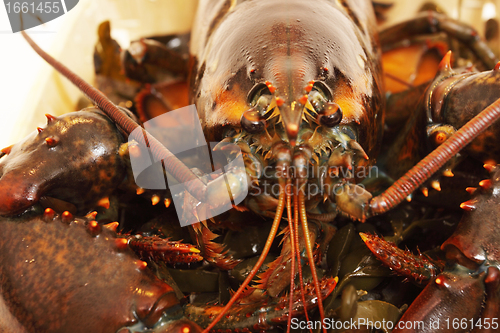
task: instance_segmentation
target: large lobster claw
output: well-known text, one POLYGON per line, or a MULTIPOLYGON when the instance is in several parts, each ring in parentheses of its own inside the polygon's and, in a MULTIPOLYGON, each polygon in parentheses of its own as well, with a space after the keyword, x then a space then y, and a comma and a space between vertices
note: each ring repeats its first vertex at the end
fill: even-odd
POLYGON ((63 200, 74 205, 78 214, 84 214, 102 198, 108 195, 121 184, 126 174, 126 162, 120 157, 119 150, 123 138, 114 124, 96 108, 90 108, 79 112, 70 113, 58 118, 47 115, 48 122, 46 128, 38 128, 38 133, 30 135, 20 142, 2 151, 5 155, 0 160, 0 215, 12 215, 21 213, 45 196, 63 200))
POLYGON ((0 331, 31 332, 114 332, 138 325, 148 329, 156 327, 163 330, 167 325, 160 327, 159 323, 165 323, 181 332, 196 332, 199 328, 185 319, 179 302, 172 287, 155 277, 127 246, 126 239, 117 237, 114 231, 100 226, 97 222, 75 219, 68 211, 59 216, 51 209, 47 209, 43 216, 0 219, 2 234, 0 241, 0 331))
POLYGON ((477 275, 470 275, 460 271, 466 268, 457 265, 453 272, 446 272, 439 275, 435 280, 427 285, 416 300, 410 306, 398 323, 393 333, 406 332, 467 332, 471 330, 471 319, 478 319, 481 313, 485 289, 483 281, 484 279, 484 273, 477 275), (457 327, 453 320, 462 320, 464 323, 459 322, 457 327))
POLYGON ((335 201, 339 210, 344 214, 347 215, 353 219, 358 220, 364 222, 370 215, 369 204, 372 197, 371 193, 366 190, 361 186, 357 184, 351 184, 347 183, 334 189, 333 193, 335 197, 335 201))

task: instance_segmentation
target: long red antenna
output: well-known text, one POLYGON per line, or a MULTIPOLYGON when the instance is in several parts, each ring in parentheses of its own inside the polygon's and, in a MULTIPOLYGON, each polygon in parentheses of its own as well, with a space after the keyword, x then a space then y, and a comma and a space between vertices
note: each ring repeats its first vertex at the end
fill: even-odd
POLYGON ((95 104, 124 131, 135 140, 139 142, 146 141, 150 149, 150 152, 156 161, 168 160, 168 163, 164 163, 165 169, 170 173, 181 183, 185 183, 188 191, 200 201, 205 201, 206 191, 206 187, 200 179, 193 174, 191 170, 184 165, 181 161, 157 140, 137 123, 129 117, 105 96, 102 92, 95 88, 54 58, 48 54, 42 49, 22 30, 23 36, 33 49, 39 55, 65 77, 76 86, 95 104), (139 127, 142 131, 133 131, 139 127))
POLYGON ((285 205, 286 195, 285 189, 281 188, 279 198, 278 205, 276 209, 276 214, 270 231, 264 247, 260 256, 258 260, 236 292, 232 296, 232 297, 217 316, 202 333, 208 333, 222 318, 228 311, 248 285, 255 276, 260 268, 263 264, 268 254, 274 240, 280 224, 285 205))
POLYGON ((497 100, 469 121, 455 133, 416 165, 384 192, 371 200, 369 216, 380 214, 388 211, 403 201, 410 194, 420 186, 445 164, 449 159, 455 155, 482 132, 500 118, 500 99, 497 100))

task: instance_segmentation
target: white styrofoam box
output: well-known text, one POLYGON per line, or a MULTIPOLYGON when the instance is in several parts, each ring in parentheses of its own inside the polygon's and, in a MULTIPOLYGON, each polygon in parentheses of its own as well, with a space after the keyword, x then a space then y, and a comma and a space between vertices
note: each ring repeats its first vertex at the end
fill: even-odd
MULTIPOLYGON (((96 41, 98 24, 106 20, 111 20, 112 35, 123 47, 127 47, 130 41, 147 36, 189 31, 197 4, 197 0, 80 0, 77 6, 66 14, 45 24, 25 31, 44 49, 90 83, 94 80, 93 54, 96 41)), ((4 6, 0 6, 0 148, 15 143, 46 122, 44 114, 49 113, 55 115, 75 111, 77 100, 81 97, 81 93, 63 77, 57 73, 36 54, 23 39, 20 33, 12 34, 4 6)))

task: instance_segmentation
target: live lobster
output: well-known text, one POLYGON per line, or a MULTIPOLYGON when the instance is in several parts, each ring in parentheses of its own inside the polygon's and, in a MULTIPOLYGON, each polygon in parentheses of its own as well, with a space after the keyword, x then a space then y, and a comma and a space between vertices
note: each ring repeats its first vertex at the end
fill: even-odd
MULTIPOLYGON (((372 199, 371 194, 352 182, 360 179, 356 170, 372 165, 379 149, 384 119, 384 105, 379 48, 373 14, 368 1, 334 3, 320 0, 315 5, 324 8, 321 12, 313 11, 308 3, 298 1, 276 2, 258 1, 237 3, 221 1, 217 4, 206 2, 200 4, 197 24, 191 36, 190 100, 197 106, 207 138, 238 145, 247 162, 247 173, 237 170, 237 182, 248 177, 247 183, 277 183, 280 189, 278 199, 268 195, 247 197, 246 206, 263 215, 275 214, 270 234, 259 260, 226 306, 215 310, 217 316, 207 329, 212 329, 242 294, 249 295, 250 290, 246 288, 262 264, 276 235, 286 205, 288 216, 287 236, 291 252, 283 252, 281 260, 286 268, 272 296, 277 296, 289 285, 293 293, 296 271, 301 276, 301 253, 304 249, 311 269, 316 300, 307 303, 317 303, 321 318, 325 318, 321 300, 334 288, 335 278, 319 281, 311 242, 314 238, 307 215, 325 219, 330 216, 332 207, 349 216, 363 221, 394 206, 425 181, 422 170, 428 178, 499 115, 497 103, 485 110, 475 122, 464 126, 399 182, 385 195, 372 199), (306 184, 318 181, 322 191, 306 204, 306 184), (328 172, 313 180, 309 179, 310 164, 327 167, 328 172), (270 177, 262 177, 262 169, 270 167, 276 172, 270 177), (302 244, 299 239, 299 229, 303 232, 302 244), (438 156, 439 162, 429 161, 438 156)), ((168 159, 165 168, 181 182, 192 181, 185 196, 192 196, 191 203, 206 202, 216 207, 219 197, 212 195, 210 182, 207 186, 153 138, 149 143, 156 160, 168 159)), ((3 192, 2 214, 9 215, 21 213, 46 197, 73 202, 69 191, 46 185, 57 184, 57 175, 54 181, 48 176, 44 185, 23 191, 3 192)), ((105 97, 33 45, 37 52, 83 90, 99 108, 107 114, 127 136, 139 126, 105 97)), ((3 173, 0 183, 3 189, 17 186, 12 180, 23 171, 23 154, 31 143, 24 143, 5 150, 2 160, 3 173)), ((15 312, 16 319, 28 330, 56 331, 66 326, 48 327, 37 317, 15 312)), ((41 144, 30 147, 52 150, 64 142, 59 133, 46 137, 47 130, 40 130, 41 144)), ((149 329, 165 318, 145 312, 137 320, 145 321, 149 329)), ((490 64, 489 54, 472 42, 472 48, 490 64)), ((250 329, 263 329, 273 324, 264 320, 250 329)), ((119 162, 116 150, 110 153, 113 167, 119 162)), ((294 313, 293 306, 298 299, 290 297, 288 313, 294 313)), ((230 189, 234 193, 240 191, 241 183, 235 182, 230 189)), ((168 306, 158 307, 160 300, 149 307, 168 311, 168 306)), ((85 142, 84 150, 97 151, 90 143, 85 142)), ((182 320, 183 329, 197 329, 182 320)), ((90 232, 99 227, 89 222, 90 232)), ((276 267, 271 266, 268 276, 276 272, 276 267)), ((300 291, 298 298, 311 297, 300 291)), ((285 310, 285 320, 292 321, 285 310)), ((83 116, 78 122, 89 122, 83 116)), ((79 200, 89 205, 92 200, 79 200)), ((95 157, 90 163, 103 157, 95 157)), ((54 214, 46 210, 45 215, 54 214)), ((24 173, 29 177, 31 170, 24 173)))

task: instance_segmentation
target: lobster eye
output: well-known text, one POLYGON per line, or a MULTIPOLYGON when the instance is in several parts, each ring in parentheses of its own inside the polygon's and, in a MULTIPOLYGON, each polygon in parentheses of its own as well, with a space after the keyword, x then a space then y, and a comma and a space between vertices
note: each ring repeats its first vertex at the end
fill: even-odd
POLYGON ((272 94, 267 85, 263 83, 259 83, 252 88, 248 95, 248 102, 251 106, 255 107, 260 111, 266 110, 272 100, 272 94))
POLYGON ((309 94, 308 99, 311 104, 316 112, 321 112, 321 111, 327 102, 327 99, 324 94, 316 90, 312 90, 309 94))
POLYGON ((258 133, 264 130, 266 126, 266 121, 255 108, 251 108, 243 113, 241 120, 241 124, 244 130, 249 133, 254 134, 258 133))
POLYGON ((318 122, 322 125, 326 126, 327 127, 333 127, 337 125, 341 122, 343 115, 342 111, 338 105, 332 102, 327 102, 329 103, 326 103, 322 111, 323 112, 318 113, 318 122))
POLYGON ((315 81, 317 82, 314 82, 313 86, 309 94, 311 103, 316 109, 318 112, 322 108, 327 101, 332 100, 332 93, 330 89, 324 82, 320 81, 315 81))

